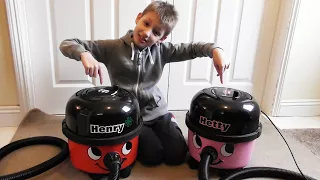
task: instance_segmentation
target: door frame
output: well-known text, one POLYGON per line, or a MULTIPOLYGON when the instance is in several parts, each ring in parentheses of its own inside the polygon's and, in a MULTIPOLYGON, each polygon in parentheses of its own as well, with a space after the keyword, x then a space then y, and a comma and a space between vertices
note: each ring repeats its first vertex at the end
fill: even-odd
MULTIPOLYGON (((261 108, 264 112, 270 116, 277 116, 279 113, 280 103, 283 87, 290 51, 292 41, 294 34, 295 26, 299 10, 300 2, 302 0, 295 0, 291 1, 281 1, 280 9, 278 15, 278 20, 272 49, 268 67, 268 70, 261 108)), ((11 44, 12 49, 15 73, 16 77, 18 97, 22 116, 25 116, 27 112, 36 107, 35 94, 32 71, 33 71, 30 56, 30 52, 28 36, 28 25, 26 19, 26 15, 25 0, 5 0, 6 5, 11 44)))
POLYGON ((294 35, 296 22, 298 17, 301 0, 295 0, 291 1, 281 1, 280 5, 280 9, 278 15, 278 20, 273 45, 269 62, 268 71, 262 101, 261 108, 267 115, 272 116, 279 116, 281 105, 281 100, 285 78, 287 68, 290 54, 291 47, 294 35))
POLYGON ((36 107, 35 102, 35 96, 33 82, 32 69, 30 57, 30 52, 28 36, 27 23, 26 18, 25 0, 5 0, 6 7, 8 24, 11 44, 13 59, 16 81, 18 98, 20 109, 20 117, 24 117, 30 110, 36 107))

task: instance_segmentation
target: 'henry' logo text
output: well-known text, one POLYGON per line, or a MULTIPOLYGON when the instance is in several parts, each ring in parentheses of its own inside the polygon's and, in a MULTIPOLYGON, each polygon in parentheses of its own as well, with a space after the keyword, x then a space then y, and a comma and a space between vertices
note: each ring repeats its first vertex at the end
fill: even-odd
POLYGON ((227 129, 229 129, 231 125, 229 124, 223 123, 219 121, 212 120, 208 120, 206 117, 202 116, 200 116, 199 121, 200 124, 208 127, 212 127, 212 128, 221 130, 221 132, 225 132, 229 130, 227 129))
POLYGON ((118 134, 122 132, 124 127, 125 123, 120 123, 122 124, 118 124, 107 126, 103 126, 90 124, 90 132, 93 133, 98 133, 102 134, 109 133, 113 133, 117 132, 118 134))

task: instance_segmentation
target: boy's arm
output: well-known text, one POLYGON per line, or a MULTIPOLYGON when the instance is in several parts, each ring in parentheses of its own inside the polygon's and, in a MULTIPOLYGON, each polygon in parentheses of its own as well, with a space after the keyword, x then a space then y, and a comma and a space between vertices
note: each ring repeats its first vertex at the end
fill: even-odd
POLYGON ((112 52, 112 50, 115 45, 115 40, 105 40, 89 41, 85 41, 77 39, 65 39, 60 45, 60 50, 63 55, 71 59, 74 59, 78 61, 81 61, 83 65, 85 70, 85 74, 90 76, 91 77, 95 77, 99 76, 100 78, 100 82, 102 85, 103 81, 102 62, 106 65, 107 65, 107 58, 108 52, 112 52))
POLYGON ((67 39, 63 41, 60 45, 60 50, 63 55, 71 59, 74 59, 78 61, 81 61, 81 54, 85 52, 87 52, 91 53, 94 58, 99 62, 103 61, 106 56, 107 58, 106 54, 109 52, 112 52, 111 48, 112 49, 114 45, 114 40, 106 40, 88 41, 82 40, 75 38, 73 39, 67 39))
POLYGON ((199 57, 208 57, 212 58, 213 62, 213 64, 217 72, 217 76, 220 76, 220 81, 223 85, 223 74, 226 69, 228 69, 230 64, 225 62, 223 50, 215 44, 213 43, 205 43, 201 42, 197 43, 185 43, 177 44, 173 45, 172 43, 168 42, 164 43, 162 43, 161 48, 162 57, 165 62, 165 63, 178 62, 182 61, 189 60, 199 57))
POLYGON ((187 43, 173 44, 169 42, 166 42, 161 44, 161 46, 162 52, 164 56, 164 60, 166 63, 177 62, 188 60, 200 57, 208 57, 213 58, 213 50, 216 48, 220 48, 214 43, 206 43, 202 42, 194 43, 187 43))

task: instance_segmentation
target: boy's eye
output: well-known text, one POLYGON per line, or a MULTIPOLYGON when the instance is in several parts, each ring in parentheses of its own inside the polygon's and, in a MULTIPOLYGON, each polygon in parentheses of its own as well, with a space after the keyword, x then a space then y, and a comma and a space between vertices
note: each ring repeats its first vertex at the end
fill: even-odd
POLYGON ((156 36, 160 36, 160 33, 157 31, 153 31, 153 32, 156 36))
POLYGON ((145 26, 149 26, 149 23, 145 21, 145 23, 144 21, 145 26))

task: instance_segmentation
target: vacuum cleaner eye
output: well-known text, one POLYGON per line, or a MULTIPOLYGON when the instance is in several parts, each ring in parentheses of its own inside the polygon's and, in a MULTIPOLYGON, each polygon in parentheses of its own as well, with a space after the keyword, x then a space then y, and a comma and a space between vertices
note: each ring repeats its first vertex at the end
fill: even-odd
POLYGON ((99 148, 93 147, 89 147, 88 152, 88 156, 93 160, 97 160, 101 158, 101 150, 100 152, 99 148))
POLYGON ((234 145, 232 144, 224 144, 221 148, 221 155, 226 156, 224 157, 228 157, 232 155, 234 151, 234 145))
POLYGON ((132 148, 132 143, 130 142, 128 142, 124 144, 122 148, 122 152, 124 155, 128 155, 130 152, 132 148))
POLYGON ((200 149, 202 146, 202 142, 200 138, 200 137, 195 134, 194 136, 193 134, 193 143, 195 147, 195 148, 200 149))

